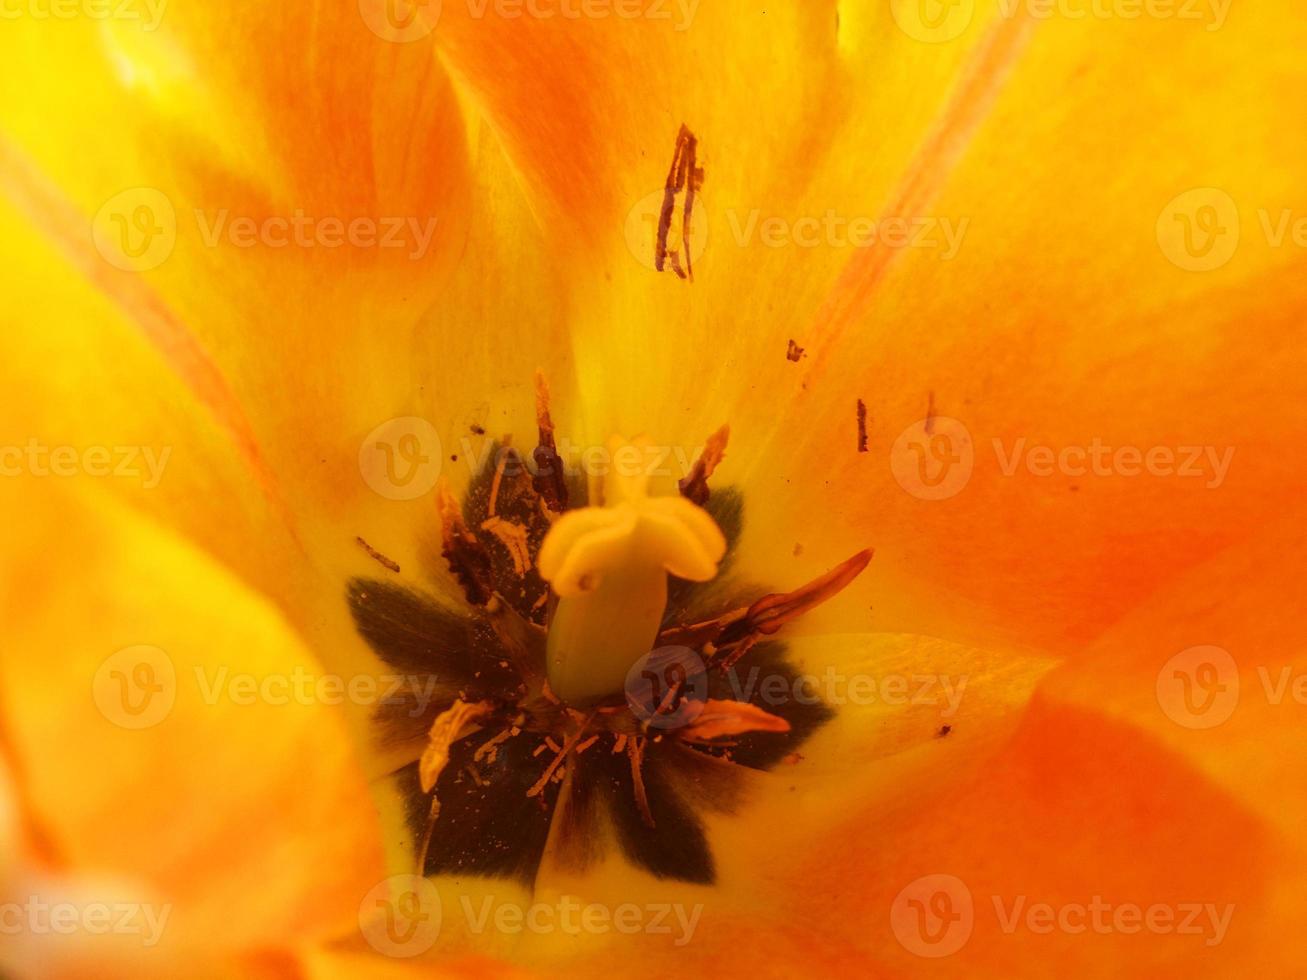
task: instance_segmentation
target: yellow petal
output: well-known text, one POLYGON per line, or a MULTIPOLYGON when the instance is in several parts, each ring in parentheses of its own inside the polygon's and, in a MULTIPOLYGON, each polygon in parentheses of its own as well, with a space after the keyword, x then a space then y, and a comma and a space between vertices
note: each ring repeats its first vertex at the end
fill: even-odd
POLYGON ((24 775, 26 800, 53 843, 59 868, 117 878, 172 911, 158 949, 240 949, 331 933, 354 919, 358 898, 381 875, 375 812, 322 668, 275 610, 186 543, 105 498, 29 481, 5 483, 5 510, 25 516, 13 529, 3 565, 5 638, 3 710, 24 775))

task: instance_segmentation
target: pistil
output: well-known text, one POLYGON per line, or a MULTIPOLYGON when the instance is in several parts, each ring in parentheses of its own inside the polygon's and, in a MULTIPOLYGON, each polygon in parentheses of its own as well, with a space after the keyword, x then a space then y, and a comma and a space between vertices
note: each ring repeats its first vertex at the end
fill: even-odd
POLYGON ((649 468, 630 462, 649 459, 646 444, 612 441, 611 470, 602 479, 602 505, 570 510, 553 525, 538 555, 538 570, 559 598, 546 638, 547 669, 551 690, 567 703, 585 704, 621 691, 629 669, 653 648, 665 613, 668 574, 699 583, 714 578, 726 548, 725 537, 707 512, 678 493, 651 495, 649 468))

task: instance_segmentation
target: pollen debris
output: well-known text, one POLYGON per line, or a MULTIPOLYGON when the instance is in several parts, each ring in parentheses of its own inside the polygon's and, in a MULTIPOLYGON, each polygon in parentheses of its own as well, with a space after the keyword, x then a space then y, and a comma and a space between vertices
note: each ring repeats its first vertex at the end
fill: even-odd
POLYGON ((401 571, 400 565, 374 548, 361 536, 356 536, 356 541, 369 556, 391 572, 398 573, 401 571))

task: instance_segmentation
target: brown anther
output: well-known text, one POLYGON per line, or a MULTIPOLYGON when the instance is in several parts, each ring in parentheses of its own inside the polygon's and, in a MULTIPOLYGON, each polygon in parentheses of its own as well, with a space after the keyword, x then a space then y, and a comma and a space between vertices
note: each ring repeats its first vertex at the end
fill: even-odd
POLYGON ((858 553, 820 577, 791 593, 766 595, 750 606, 745 617, 725 630, 719 640, 722 645, 736 641, 753 632, 768 635, 774 634, 787 623, 801 616, 842 591, 865 569, 874 553, 870 548, 858 553))
POLYGON ((537 468, 532 481, 535 490, 548 510, 559 515, 567 509, 568 493, 563 462, 557 451, 554 435, 554 427, 550 413, 550 392, 543 372, 536 371, 536 408, 538 432, 538 444, 531 456, 537 468))
POLYGON ((709 498, 710 493, 707 481, 724 458, 730 432, 729 425, 724 425, 709 437, 702 452, 686 477, 679 482, 679 488, 683 496, 700 506, 704 505, 709 498))

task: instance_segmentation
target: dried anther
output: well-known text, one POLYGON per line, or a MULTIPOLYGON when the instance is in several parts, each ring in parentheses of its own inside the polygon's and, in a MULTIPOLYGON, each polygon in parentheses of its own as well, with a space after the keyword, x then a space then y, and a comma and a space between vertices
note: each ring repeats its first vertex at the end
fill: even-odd
POLYGON ((731 700, 707 699, 694 722, 685 729, 684 738, 706 741, 726 736, 739 735, 751 732, 788 732, 791 726, 788 721, 755 705, 731 700))
POLYGON ((563 461, 557 451, 554 435, 554 427, 550 412, 550 394, 547 382, 542 372, 536 372, 536 405, 538 436, 538 444, 532 455, 537 471, 533 479, 533 486, 548 509, 554 513, 561 513, 567 509, 568 493, 563 461))
POLYGON ((702 452, 686 477, 679 482, 679 488, 683 496, 701 507, 706 503, 710 495, 708 480, 724 458, 730 432, 729 425, 724 425, 709 437, 702 452))
POLYGON ((669 259, 673 270, 679 278, 693 280, 691 249, 692 216, 696 192, 701 188, 704 178, 704 170, 697 166, 697 137, 683 124, 677 135, 673 159, 665 184, 663 203, 660 212, 654 259, 655 269, 660 272, 664 271, 669 259), (669 247, 668 238, 672 230, 677 197, 683 195, 680 226, 680 243, 685 252, 683 266, 679 250, 669 247))
POLYGON ((428 734, 428 743, 419 761, 419 780, 424 792, 431 792, 435 787, 438 778, 448 762, 450 746, 466 734, 465 730, 471 723, 487 714, 494 707, 487 702, 468 703, 460 700, 437 717, 428 734))
POLYGON ((400 565, 374 548, 361 536, 357 536, 356 541, 360 546, 369 556, 391 572, 398 573, 401 571, 400 565))
POLYGON ((438 504, 442 521, 442 554, 463 589, 468 601, 474 605, 485 605, 493 591, 491 562, 485 548, 464 522, 460 504, 443 480, 438 487, 438 504))
POLYGON ((497 516, 488 518, 480 524, 481 528, 490 532, 504 544, 512 559, 517 575, 522 576, 533 566, 529 550, 527 530, 524 526, 506 520, 497 516))

